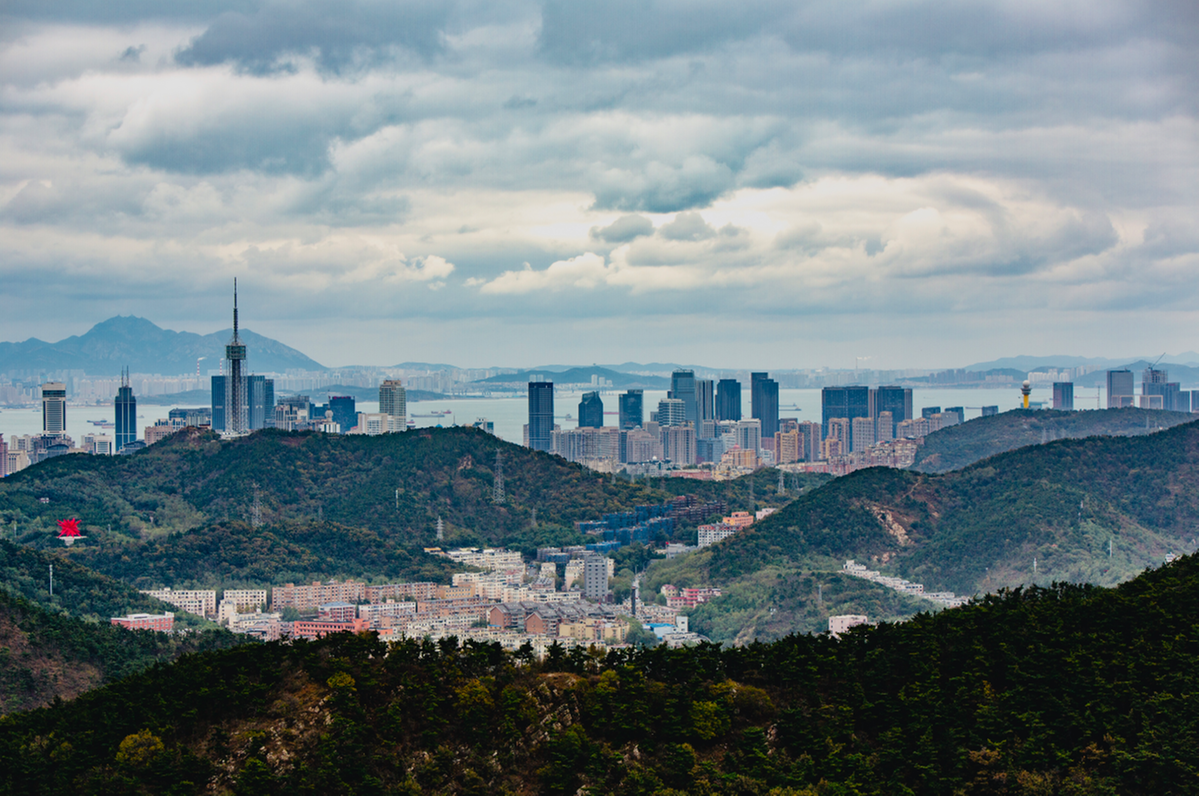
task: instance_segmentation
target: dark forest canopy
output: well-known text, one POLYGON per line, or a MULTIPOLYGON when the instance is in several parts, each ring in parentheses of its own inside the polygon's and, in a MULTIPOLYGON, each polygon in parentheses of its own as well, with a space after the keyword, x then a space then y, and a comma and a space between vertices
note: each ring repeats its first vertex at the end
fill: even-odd
POLYGON ((0 790, 16 793, 573 793, 844 794, 1189 794, 1199 790, 1199 563, 1192 555, 1113 589, 1065 584, 1016 590, 898 625, 856 628, 842 637, 800 636, 737 648, 615 650, 603 655, 555 649, 540 663, 487 644, 409 641, 388 648, 369 635, 339 634, 314 643, 270 644, 184 657, 65 703, 0 721, 0 790))

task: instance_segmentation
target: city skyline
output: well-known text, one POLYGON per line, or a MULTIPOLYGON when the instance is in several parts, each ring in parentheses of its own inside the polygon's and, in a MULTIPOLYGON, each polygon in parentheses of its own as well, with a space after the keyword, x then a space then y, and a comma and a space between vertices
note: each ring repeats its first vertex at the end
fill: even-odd
POLYGON ((653 360, 761 370, 887 360, 894 367, 934 367, 1019 354, 1128 355, 1195 348, 1187 336, 1199 318, 1199 243, 1191 222, 1199 205, 1199 126, 1192 41, 1199 10, 1185 2, 1036 7, 1014 2, 804 5, 491 3, 379 4, 205 0, 184 6, 94 7, 59 3, 6 5, 0 37, 0 277, 0 340, 62 339, 116 313, 141 315, 183 330, 212 331, 233 276, 259 333, 284 340, 330 366, 452 361, 465 367, 524 362, 653 360))

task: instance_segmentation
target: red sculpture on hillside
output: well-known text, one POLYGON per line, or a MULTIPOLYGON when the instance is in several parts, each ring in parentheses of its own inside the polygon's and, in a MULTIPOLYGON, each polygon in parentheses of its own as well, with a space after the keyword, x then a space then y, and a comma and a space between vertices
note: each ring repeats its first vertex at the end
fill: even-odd
POLYGON ((79 521, 74 518, 57 521, 60 529, 58 538, 63 540, 68 547, 77 539, 86 538, 81 535, 79 528, 79 521))

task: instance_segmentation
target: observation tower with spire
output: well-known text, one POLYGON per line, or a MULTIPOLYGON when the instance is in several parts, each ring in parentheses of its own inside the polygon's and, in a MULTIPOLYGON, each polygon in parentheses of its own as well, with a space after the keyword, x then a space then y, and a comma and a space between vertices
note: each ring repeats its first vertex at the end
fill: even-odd
POLYGON ((241 436, 249 432, 247 404, 246 375, 244 371, 244 365, 247 355, 247 346, 240 340, 238 327, 237 282, 235 277, 234 284, 233 321, 233 335, 226 347, 227 365, 225 383, 225 436, 241 436))

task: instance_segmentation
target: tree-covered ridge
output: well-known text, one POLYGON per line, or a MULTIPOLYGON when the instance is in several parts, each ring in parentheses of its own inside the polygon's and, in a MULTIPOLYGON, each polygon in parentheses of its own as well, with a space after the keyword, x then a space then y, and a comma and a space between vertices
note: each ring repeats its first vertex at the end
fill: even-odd
POLYGON ((455 569, 447 559, 434 557, 375 530, 320 522, 257 526, 228 520, 185 532, 153 537, 118 546, 73 549, 72 558, 96 570, 142 588, 250 588, 290 582, 301 583, 316 580, 364 578, 394 582, 415 581, 447 582, 455 569))
MULTIPOLYGON (((140 593, 135 587, 83 565, 74 559, 67 550, 43 551, 0 540, 0 590, 38 605, 50 613, 68 615, 95 623, 106 624, 113 617, 135 612, 159 613, 176 610, 172 606, 140 593), (54 566, 54 590, 50 595, 50 566, 54 566)), ((212 629, 217 626, 198 617, 177 613, 177 626, 198 630, 212 629)))
POLYGON ((536 663, 488 645, 408 641, 387 649, 372 636, 338 635, 314 643, 272 644, 186 657, 62 704, 0 721, 0 790, 17 793, 567 793, 826 794, 1185 794, 1199 791, 1199 560, 1193 555, 1113 589, 1062 584, 1005 592, 968 607, 919 616, 906 624, 856 628, 841 638, 794 635, 775 643, 726 648, 620 650, 601 657, 574 650, 536 663))
POLYGON ((925 437, 923 445, 918 449, 912 469, 922 472, 943 473, 963 468, 983 459, 1018 448, 1069 438, 1081 438, 1095 436, 1134 436, 1150 434, 1166 428, 1194 421, 1194 415, 1169 411, 1124 408, 1089 411, 1015 410, 991 416, 976 418, 965 423, 939 430, 925 437))
POLYGON ((69 699, 98 686, 133 674, 157 663, 171 660, 185 653, 233 646, 245 640, 221 630, 206 630, 175 636, 149 631, 131 631, 102 622, 93 622, 50 610, 0 589, 0 714, 27 710, 48 704, 57 699, 69 699))
POLYGON ((662 502, 671 494, 598 474, 554 456, 514 446, 476 429, 454 427, 372 437, 266 430, 233 441, 220 441, 215 435, 190 429, 130 457, 57 457, 0 481, 0 524, 10 528, 15 519, 22 542, 46 545, 55 520, 76 515, 91 539, 108 532, 136 539, 144 534, 186 531, 214 521, 252 519, 256 496, 262 521, 278 524, 326 521, 382 532, 411 544, 430 544, 439 515, 451 530, 464 530, 485 543, 499 543, 537 523, 562 527, 641 504, 662 502), (496 451, 503 452, 506 503, 492 504, 496 451))
POLYGON ((846 558, 923 584, 928 590, 970 595, 1021 585, 1059 580, 1114 585, 1163 560, 1165 555, 1196 550, 1199 514, 1199 424, 1191 423, 1147 436, 1129 438, 1103 437, 1060 441, 1004 453, 953 473, 934 475, 880 468, 857 471, 800 496, 780 511, 731 538, 683 559, 655 564, 642 582, 648 594, 663 584, 720 586, 726 595, 693 612, 693 629, 716 640, 771 639, 791 630, 818 629, 820 620, 833 613, 864 613, 875 619, 903 615, 910 607, 861 584, 819 611, 810 597, 796 601, 791 584, 807 578, 833 586, 846 558))
POLYGON ((1005 453, 950 474, 928 475, 878 468, 859 471, 802 496, 772 516, 712 549, 708 575, 717 583, 753 572, 768 564, 806 561, 811 556, 889 564, 891 570, 931 587, 969 594, 1034 581, 1068 580, 1116 583, 1158 561, 1167 553, 1194 550, 1199 507, 1199 423, 1187 423, 1152 435, 1129 438, 1100 437, 1061 441, 1005 453))

